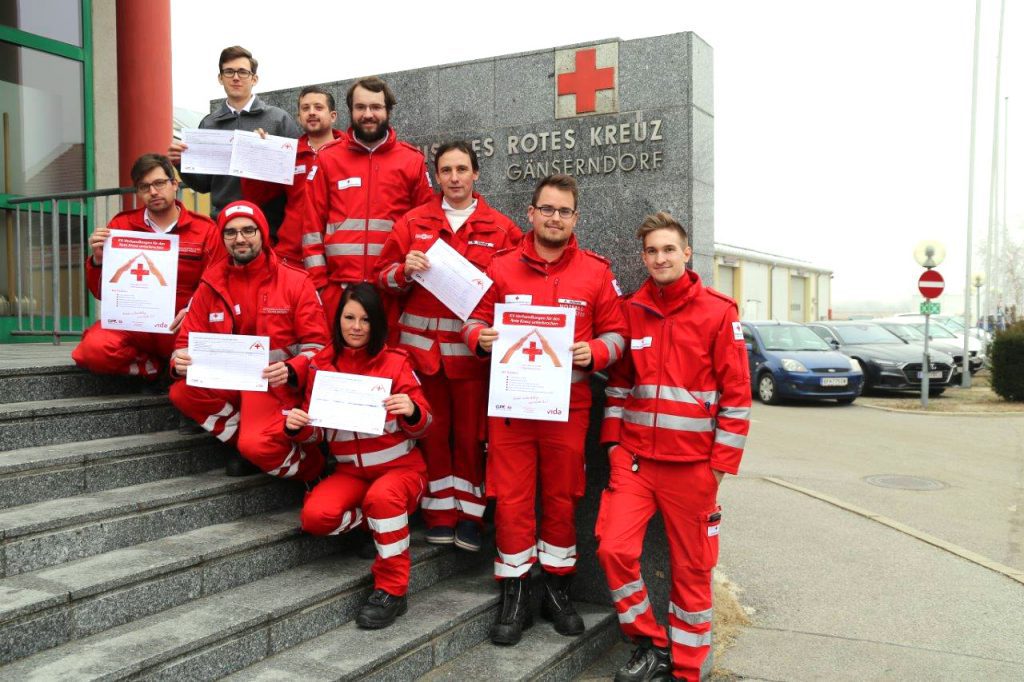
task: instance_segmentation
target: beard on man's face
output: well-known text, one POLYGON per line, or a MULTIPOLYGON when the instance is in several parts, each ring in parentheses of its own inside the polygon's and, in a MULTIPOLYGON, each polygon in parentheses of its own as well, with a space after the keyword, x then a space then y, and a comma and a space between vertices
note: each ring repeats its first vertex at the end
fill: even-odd
POLYGON ((378 124, 376 130, 369 132, 365 131, 360 123, 353 117, 351 123, 353 129, 358 140, 364 143, 371 144, 381 140, 388 134, 389 119, 386 115, 378 124))

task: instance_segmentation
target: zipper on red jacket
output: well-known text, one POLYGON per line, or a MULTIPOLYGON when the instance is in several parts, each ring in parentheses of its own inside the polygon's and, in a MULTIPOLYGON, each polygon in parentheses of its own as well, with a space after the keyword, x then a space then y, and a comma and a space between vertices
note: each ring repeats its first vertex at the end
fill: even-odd
POLYGON ((658 432, 657 417, 659 413, 660 393, 660 389, 662 385, 665 362, 662 355, 666 346, 665 337, 665 333, 670 323, 667 317, 662 316, 662 320, 658 354, 656 361, 658 365, 655 405, 653 420, 651 451, 652 455, 656 452, 656 445, 658 432))
POLYGON ((355 453, 357 465, 360 469, 365 468, 363 463, 359 437, 358 432, 353 432, 355 447, 356 451, 355 453))
POLYGON ((364 240, 363 245, 364 249, 363 260, 363 276, 362 281, 368 281, 367 267, 369 258, 369 230, 368 226, 372 208, 371 203, 373 179, 373 162, 372 158, 374 150, 369 150, 367 157, 367 180, 366 203, 366 214, 364 218, 364 240))

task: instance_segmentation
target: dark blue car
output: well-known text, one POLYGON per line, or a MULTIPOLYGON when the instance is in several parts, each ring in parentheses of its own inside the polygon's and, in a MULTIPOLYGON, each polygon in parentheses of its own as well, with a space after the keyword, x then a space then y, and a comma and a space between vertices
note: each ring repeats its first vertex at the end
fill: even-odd
POLYGON ((859 365, 834 349, 806 327, 797 323, 773 321, 742 322, 744 338, 748 352, 753 393, 765 404, 775 404, 784 399, 826 399, 845 404, 852 403, 860 393, 863 375, 859 365))

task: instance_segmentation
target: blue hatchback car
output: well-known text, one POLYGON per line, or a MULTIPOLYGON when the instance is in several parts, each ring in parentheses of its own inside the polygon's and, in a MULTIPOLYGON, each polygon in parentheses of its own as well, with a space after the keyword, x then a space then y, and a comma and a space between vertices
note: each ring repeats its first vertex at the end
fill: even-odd
POLYGON ((835 400, 843 404, 852 403, 860 393, 864 375, 858 364, 834 349, 808 328, 798 323, 774 321, 751 321, 741 323, 748 354, 753 393, 765 404, 775 404, 784 399, 819 399, 835 400))

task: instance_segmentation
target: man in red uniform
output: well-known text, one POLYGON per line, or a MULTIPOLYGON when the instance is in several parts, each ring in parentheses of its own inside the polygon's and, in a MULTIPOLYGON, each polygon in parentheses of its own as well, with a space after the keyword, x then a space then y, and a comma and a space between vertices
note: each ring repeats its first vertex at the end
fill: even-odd
POLYGON ((317 171, 310 180, 309 191, 311 217, 307 221, 303 242, 304 263, 323 299, 327 319, 333 320, 342 289, 350 283, 372 281, 377 259, 394 223, 410 210, 430 199, 433 195, 423 154, 416 147, 398 140, 394 129, 389 126, 389 116, 397 100, 388 85, 378 77, 360 79, 350 87, 346 98, 352 123, 345 138, 325 148, 319 156, 317 171))
POLYGON ((595 534, 599 538, 598 557, 604 570, 623 632, 638 645, 630 661, 614 676, 620 682, 671 678, 697 681, 711 642, 712 599, 711 572, 717 561, 721 512, 715 498, 724 473, 737 474, 749 427, 750 385, 747 354, 734 300, 702 285, 699 275, 685 267, 692 254, 685 229, 669 214, 662 212, 648 217, 637 231, 643 245, 643 259, 650 277, 624 304, 631 349, 611 371, 601 441, 609 446, 610 480, 602 499, 595 534), (663 517, 670 553, 671 593, 667 631, 655 621, 638 561, 647 524, 657 510, 663 517))
MULTIPOLYGON (((284 432, 284 411, 302 402, 295 376, 330 340, 319 299, 305 271, 280 263, 268 244, 269 229, 262 211, 251 202, 239 201, 227 205, 217 218, 228 257, 217 262, 205 273, 188 309, 175 343, 174 372, 184 378, 192 361, 188 353, 189 333, 194 332, 269 336, 271 364, 262 371, 270 387, 267 392, 223 390, 189 386, 185 380, 173 383, 169 399, 184 414, 223 442, 236 446, 242 457, 270 475, 310 482, 320 475, 324 460, 315 446, 302 447, 292 442, 284 432)), ((241 462, 230 459, 227 473, 234 476, 249 473, 241 462)))
POLYGON ((585 625, 569 599, 570 580, 576 569, 575 504, 585 491, 584 447, 590 401, 589 374, 613 364, 623 353, 625 326, 619 302, 619 292, 607 259, 579 248, 573 230, 578 218, 576 181, 569 175, 552 175, 538 182, 527 214, 533 230, 525 236, 519 247, 494 257, 487 271, 494 283, 462 329, 465 342, 476 353, 489 354, 499 332, 492 327, 495 303, 516 303, 574 308, 576 312, 570 411, 567 423, 490 417, 487 494, 496 498, 495 526, 498 555, 494 570, 503 587, 503 608, 489 635, 494 644, 518 643, 523 629, 531 625, 529 570, 539 559, 545 579, 542 613, 562 635, 582 634, 585 625), (536 531, 535 506, 538 468, 542 487, 542 512, 539 537, 536 531))
POLYGON ((202 273, 209 263, 221 253, 215 223, 205 216, 188 211, 175 197, 178 185, 171 162, 167 157, 156 154, 144 154, 136 160, 131 169, 131 178, 143 208, 117 213, 106 227, 98 227, 89 238, 91 253, 85 264, 87 287, 98 300, 101 296, 101 282, 103 247, 112 229, 171 234, 179 236, 179 250, 176 301, 177 314, 166 334, 103 329, 98 321, 85 332, 81 341, 71 354, 77 365, 96 373, 134 375, 151 382, 157 379, 174 349, 174 335, 184 315, 187 303, 198 285, 202 273))
POLYGON ((431 268, 425 252, 439 239, 446 243, 483 271, 495 253, 519 244, 523 234, 511 219, 491 208, 473 188, 480 175, 477 155, 468 143, 459 141, 440 145, 435 154, 435 174, 443 193, 406 214, 395 226, 384 245, 378 264, 377 286, 394 295, 406 295, 399 323, 399 343, 413 358, 434 416, 434 426, 420 442, 427 462, 428 488, 421 502, 422 514, 428 526, 426 541, 437 544, 453 543, 474 552, 480 550, 482 517, 484 511, 483 474, 484 407, 487 395, 487 366, 464 345, 460 334, 463 322, 428 290, 414 282, 411 275, 431 268))
POLYGON ((298 121, 304 133, 299 139, 292 185, 242 178, 241 183, 242 197, 263 207, 283 197, 285 202, 283 220, 274 237, 274 252, 282 262, 302 268, 302 249, 303 227, 308 216, 306 191, 307 179, 315 173, 317 155, 321 148, 343 137, 343 133, 333 128, 337 115, 333 93, 316 85, 303 88, 300 92, 298 100, 298 121))

